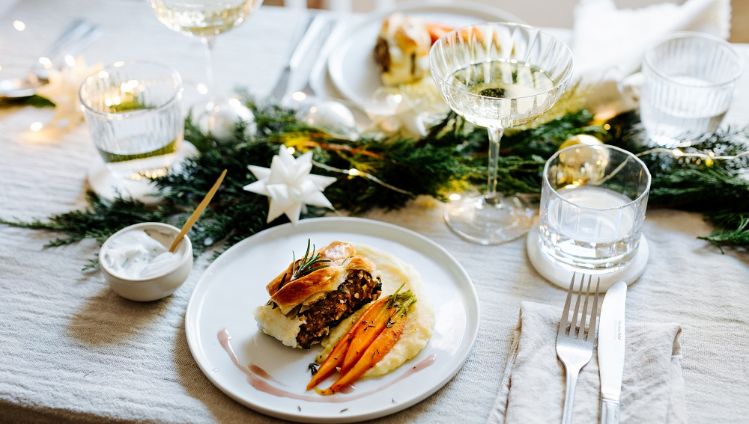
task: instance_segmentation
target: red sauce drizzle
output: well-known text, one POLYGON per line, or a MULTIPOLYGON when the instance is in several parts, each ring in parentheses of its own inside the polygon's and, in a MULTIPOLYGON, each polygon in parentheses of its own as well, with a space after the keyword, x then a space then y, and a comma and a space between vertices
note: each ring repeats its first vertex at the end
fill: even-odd
MULTIPOLYGON (((260 367, 254 364, 247 366, 243 366, 240 362, 231 345, 231 337, 227 329, 222 329, 218 334, 218 339, 221 345, 237 368, 245 374, 250 385, 257 390, 274 396, 306 401, 313 402, 335 403, 346 402, 366 397, 381 391, 426 368, 433 364, 437 358, 435 354, 430 355, 411 367, 396 378, 381 387, 364 392, 356 393, 350 396, 341 396, 337 395, 325 396, 314 396, 292 393, 277 387, 269 383, 269 381, 282 385, 284 384, 275 379, 267 372, 260 367)), ((356 387, 352 384, 340 392, 347 394, 356 392, 356 387)))
POLYGON ((257 376, 267 380, 270 380, 283 386, 283 383, 273 378, 269 373, 259 366, 251 363, 246 367, 241 364, 231 344, 231 336, 227 329, 222 329, 218 334, 218 338, 219 342, 231 359, 235 366, 241 370, 248 378, 257 376))

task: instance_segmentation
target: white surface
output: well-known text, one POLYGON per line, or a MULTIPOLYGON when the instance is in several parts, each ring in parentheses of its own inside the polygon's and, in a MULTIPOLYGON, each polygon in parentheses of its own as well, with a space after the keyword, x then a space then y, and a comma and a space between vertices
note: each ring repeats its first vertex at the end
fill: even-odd
POLYGON ((626 265, 608 270, 590 271, 568 265, 557 261, 543 251, 540 244, 537 224, 535 225, 525 238, 526 253, 533 268, 548 281, 562 289, 567 290, 573 273, 586 273, 600 279, 599 291, 604 292, 612 285, 620 281, 624 281, 629 285, 634 283, 644 272, 648 264, 648 259, 650 255, 650 250, 648 242, 644 235, 641 236, 638 249, 634 256, 626 265))
MULTIPOLYGON (((368 16, 364 21, 345 27, 338 36, 343 42, 338 49, 331 52, 328 61, 328 71, 333 83, 343 97, 365 110, 379 109, 383 107, 372 99, 373 94, 382 86, 379 69, 373 58, 374 49, 383 18, 394 11, 368 16)), ((461 27, 488 21, 517 21, 512 16, 491 7, 482 5, 451 5, 444 3, 440 5, 430 5, 411 5, 398 8, 397 11, 421 18, 426 22, 432 22, 461 27)))
POLYGON ((607 79, 618 80, 631 74, 639 68, 645 52, 667 35, 680 31, 696 31, 710 33, 725 39, 728 38, 731 20, 730 13, 730 0, 686 0, 680 5, 666 3, 654 4, 638 9, 624 8, 618 9, 615 0, 581 0, 575 11, 575 22, 573 30, 573 46, 575 50, 575 74, 593 80, 600 78, 599 74, 605 70, 607 79), (609 46, 619 46, 615 50, 609 46))
POLYGON ((440 388, 459 370, 469 353, 478 331, 479 313, 478 298, 468 275, 451 255, 432 241, 410 231, 385 223, 354 218, 322 218, 301 221, 296 225, 287 224, 266 230, 239 243, 223 254, 207 269, 195 288, 186 312, 186 333, 191 352, 205 374, 216 386, 236 400, 264 413, 286 419, 320 422, 338 422, 371 419, 404 409, 425 398, 440 388), (388 253, 413 266, 421 275, 427 300, 433 307, 437 318, 430 342, 418 356, 385 377, 358 381, 353 395, 342 394, 334 395, 342 401, 334 403, 305 401, 279 397, 255 390, 232 362, 218 341, 217 335, 223 328, 228 328, 242 364, 255 363, 286 385, 283 389, 295 394, 317 396, 312 392, 305 392, 305 386, 310 377, 307 367, 319 353, 318 346, 308 350, 290 349, 260 331, 253 318, 255 308, 265 303, 268 297, 264 286, 287 266, 292 251, 299 252, 309 239, 319 247, 337 240, 366 245, 388 253), (437 356, 433 364, 386 389, 355 400, 345 400, 359 393, 376 390, 399 377, 406 369, 431 355, 437 356))
MULTIPOLYGON (((212 254, 200 257, 187 281, 170 298, 146 304, 125 301, 110 290, 101 273, 83 274, 80 269, 99 249, 91 239, 67 247, 43 249, 57 234, 0 226, 0 421, 17 422, 211 422, 278 423, 233 401, 205 378, 190 354, 184 330, 184 316, 189 297, 212 254)), ((724 254, 697 237, 711 231, 699 214, 650 209, 644 230, 651 247, 650 267, 628 293, 627 319, 648 322, 674 322, 681 323, 686 403, 690 423, 744 423, 749 415, 749 266, 748 255, 729 250, 724 254)), ((531 267, 525 255, 524 239, 490 247, 465 243, 446 228, 439 205, 418 201, 402 211, 369 213, 368 217, 398 224, 420 233, 447 249, 468 271, 479 295, 481 318, 478 339, 463 368, 445 387, 424 401, 376 423, 483 423, 488 416, 499 387, 522 300, 563 305, 564 292, 546 283, 531 267)), ((85 53, 88 62, 110 62, 118 58, 152 59, 176 67, 187 81, 203 75, 201 45, 161 26, 143 1, 24 0, 0 21, 0 35, 7 41, 12 19, 23 18, 28 25, 23 44, 0 43, 0 56, 5 62, 30 63, 35 47, 44 45, 74 16, 84 16, 100 24, 105 32, 85 53)), ((26 132, 30 123, 50 115, 50 111, 28 108, 0 109, 0 218, 32 219, 83 207, 87 164, 98 157, 84 126, 55 138, 39 139, 26 132)), ((295 26, 301 23, 302 13, 264 7, 244 25, 218 38, 216 49, 216 72, 220 90, 243 84, 259 96, 268 92, 282 67, 295 26)), ((749 112, 749 74, 743 76, 727 119, 745 126, 749 112)), ((747 47, 741 46, 741 54, 747 58, 747 47)))

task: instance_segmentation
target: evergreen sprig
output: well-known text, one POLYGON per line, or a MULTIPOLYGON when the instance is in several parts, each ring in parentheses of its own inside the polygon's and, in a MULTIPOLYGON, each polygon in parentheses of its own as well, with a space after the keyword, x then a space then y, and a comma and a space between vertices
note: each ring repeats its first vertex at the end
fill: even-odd
MULTIPOLYGON (((156 206, 122 198, 109 203, 89 192, 87 208, 29 222, 0 221, 9 225, 60 232, 63 236, 50 242, 49 246, 58 246, 89 238, 102 242, 111 234, 128 225, 146 221, 166 222, 180 226, 224 168, 228 170, 224 183, 209 207, 190 233, 196 255, 221 242, 224 248, 268 227, 289 221, 283 216, 266 224, 267 198, 242 190, 244 186, 256 180, 246 167, 251 164, 267 166, 281 145, 293 147, 298 151, 313 151, 314 161, 339 169, 356 169, 370 174, 410 194, 392 190, 367 179, 315 168, 315 173, 337 177, 338 181, 326 189, 325 194, 336 208, 359 214, 375 208, 393 209, 402 207, 415 196, 427 195, 442 199, 452 191, 486 184, 487 130, 472 126, 451 112, 424 137, 415 139, 394 135, 384 138, 365 137, 354 141, 336 138, 297 119, 292 111, 276 106, 261 106, 248 98, 247 104, 254 113, 258 130, 254 136, 248 136, 241 125, 237 126, 233 142, 221 142, 200 131, 189 118, 186 122, 185 136, 202 154, 186 161, 179 171, 154 180, 164 200, 156 206)), ((740 175, 747 164, 744 160, 707 162, 687 161, 665 154, 649 154, 641 156, 653 175, 649 205, 703 212, 717 230, 704 238, 718 246, 749 246, 749 182, 740 175)), ((620 115, 604 125, 594 124, 592 113, 575 108, 567 111, 554 110, 555 118, 515 131, 508 131, 502 141, 498 186, 505 194, 520 193, 539 194, 544 163, 569 136, 586 133, 639 154, 645 153, 638 115, 631 113, 620 115)), ((710 134, 696 140, 689 149, 734 155, 746 149, 747 132, 730 130, 710 134)), ((327 210, 309 207, 302 217, 322 216, 327 210)))

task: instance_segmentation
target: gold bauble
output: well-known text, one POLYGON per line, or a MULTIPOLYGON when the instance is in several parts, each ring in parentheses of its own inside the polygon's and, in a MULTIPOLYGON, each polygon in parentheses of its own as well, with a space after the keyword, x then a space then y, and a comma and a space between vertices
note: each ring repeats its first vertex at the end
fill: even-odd
POLYGON ((582 185, 587 184, 596 184, 602 180, 605 174, 605 170, 609 161, 609 154, 608 150, 594 147, 604 145, 598 138, 593 136, 584 134, 580 134, 571 137, 566 140, 560 145, 559 150, 563 150, 572 146, 589 146, 593 148, 572 149, 571 151, 560 153, 559 158, 559 165, 557 169, 558 175, 558 181, 563 181, 570 184, 582 185))
POLYGON ((566 148, 571 146, 580 144, 592 146, 595 145, 601 145, 604 143, 597 138, 591 135, 585 134, 577 134, 579 135, 572 136, 565 140, 560 146, 558 150, 562 150, 566 148))

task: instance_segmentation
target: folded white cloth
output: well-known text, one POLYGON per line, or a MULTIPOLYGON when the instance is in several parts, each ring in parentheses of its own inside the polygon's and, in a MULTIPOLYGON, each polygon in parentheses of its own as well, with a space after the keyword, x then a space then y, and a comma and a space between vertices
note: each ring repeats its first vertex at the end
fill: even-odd
POLYGON ((576 75, 595 81, 605 79, 618 81, 634 72, 639 68, 645 51, 667 35, 678 31, 692 31, 705 32, 724 38, 728 37, 730 30, 730 0, 688 0, 681 5, 671 4, 657 4, 638 9, 617 9, 613 0, 581 0, 575 10, 573 34, 573 48, 575 55, 576 75))
MULTIPOLYGON (((555 340, 561 312, 559 308, 530 302, 522 302, 519 319, 499 393, 488 420, 489 424, 525 424, 561 422, 565 390, 565 377, 563 365, 556 357, 555 340)), ((628 322, 626 326, 626 342, 620 414, 621 423, 685 423, 684 386, 680 361, 681 356, 679 340, 681 329, 677 324, 628 322)), ((581 423, 598 423, 600 411, 600 383, 596 350, 594 349, 591 361, 580 372, 574 404, 574 421, 581 423)))

